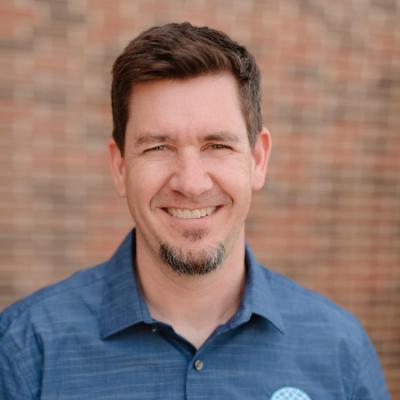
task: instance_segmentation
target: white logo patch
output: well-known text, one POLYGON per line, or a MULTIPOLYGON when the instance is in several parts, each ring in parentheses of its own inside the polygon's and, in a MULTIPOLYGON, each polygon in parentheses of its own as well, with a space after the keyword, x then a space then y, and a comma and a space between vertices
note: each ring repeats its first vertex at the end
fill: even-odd
POLYGON ((292 387, 283 387, 275 392, 272 396, 270 400, 311 400, 311 399, 306 393, 299 389, 292 387))

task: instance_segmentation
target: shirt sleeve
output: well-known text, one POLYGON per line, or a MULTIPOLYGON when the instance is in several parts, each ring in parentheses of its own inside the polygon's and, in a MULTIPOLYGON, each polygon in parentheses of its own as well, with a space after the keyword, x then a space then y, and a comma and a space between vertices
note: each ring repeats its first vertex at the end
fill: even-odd
POLYGON ((351 400, 390 400, 390 395, 387 388, 382 370, 375 350, 369 338, 366 335, 362 355, 363 359, 360 365, 357 378, 352 393, 351 400))
POLYGON ((12 358, 11 352, 6 350, 0 341, 0 399, 15 400, 33 400, 34 398, 22 373, 16 363, 12 358))

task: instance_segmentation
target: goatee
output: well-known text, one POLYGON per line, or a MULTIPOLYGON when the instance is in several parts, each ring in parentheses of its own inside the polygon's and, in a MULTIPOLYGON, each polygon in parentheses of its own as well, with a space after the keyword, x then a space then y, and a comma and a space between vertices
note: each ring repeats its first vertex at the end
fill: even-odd
POLYGON ((171 269, 179 274, 184 275, 196 276, 197 275, 204 275, 216 270, 223 261, 225 257, 225 248, 223 244, 220 244, 215 248, 208 251, 204 251, 199 255, 194 255, 191 251, 185 252, 182 249, 169 246, 165 244, 161 244, 160 249, 160 256, 164 263, 171 267, 171 269))

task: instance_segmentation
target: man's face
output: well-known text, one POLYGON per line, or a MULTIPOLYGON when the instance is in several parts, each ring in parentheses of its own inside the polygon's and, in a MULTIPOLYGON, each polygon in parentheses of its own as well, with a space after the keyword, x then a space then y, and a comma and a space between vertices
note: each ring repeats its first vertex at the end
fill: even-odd
POLYGON ((127 197, 128 206, 136 224, 137 248, 148 256, 158 259, 165 257, 165 249, 184 260, 191 262, 196 268, 206 260, 221 258, 217 264, 244 243, 244 223, 250 206, 252 191, 261 188, 264 182, 270 146, 268 131, 262 131, 254 149, 250 148, 245 121, 241 111, 237 82, 228 72, 181 80, 160 80, 137 84, 134 88, 129 105, 129 119, 126 130, 125 153, 122 159, 114 141, 109 144, 114 179, 120 195, 127 197))

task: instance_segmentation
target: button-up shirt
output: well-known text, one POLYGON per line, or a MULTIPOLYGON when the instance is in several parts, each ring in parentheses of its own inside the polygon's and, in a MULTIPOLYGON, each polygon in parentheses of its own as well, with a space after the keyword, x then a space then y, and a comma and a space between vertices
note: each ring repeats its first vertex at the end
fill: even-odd
POLYGON ((250 250, 246 247, 246 284, 241 304, 236 314, 226 323, 217 328, 199 349, 174 331, 173 327, 152 318, 142 296, 135 274, 135 231, 128 236, 110 260, 93 268, 82 271, 59 283, 43 289, 11 306, 0 315, 0 400, 74 400, 125 400, 129 399, 198 400, 228 399, 253 400, 321 400, 346 399, 357 400, 387 400, 389 397, 375 351, 363 329, 353 316, 324 298, 257 264, 250 250))

